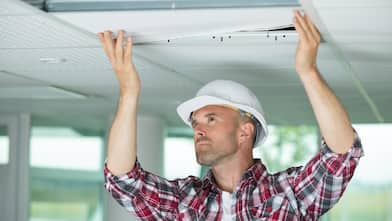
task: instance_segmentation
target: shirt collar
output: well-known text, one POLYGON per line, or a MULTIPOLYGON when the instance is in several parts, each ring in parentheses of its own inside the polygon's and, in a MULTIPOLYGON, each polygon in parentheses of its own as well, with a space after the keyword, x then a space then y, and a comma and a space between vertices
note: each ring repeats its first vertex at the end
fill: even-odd
MULTIPOLYGON (((267 177, 268 173, 265 166, 260 159, 254 159, 254 164, 243 173, 239 186, 241 186, 246 182, 252 182, 257 183, 260 179, 264 179, 267 177)), ((211 168, 204 177, 202 187, 205 188, 209 188, 213 191, 220 191, 219 188, 216 183, 211 168)))
POLYGON ((265 166, 260 159, 254 159, 254 164, 249 168, 244 173, 241 179, 240 183, 241 183, 246 180, 252 179, 257 182, 258 180, 263 179, 268 175, 267 170, 265 166))

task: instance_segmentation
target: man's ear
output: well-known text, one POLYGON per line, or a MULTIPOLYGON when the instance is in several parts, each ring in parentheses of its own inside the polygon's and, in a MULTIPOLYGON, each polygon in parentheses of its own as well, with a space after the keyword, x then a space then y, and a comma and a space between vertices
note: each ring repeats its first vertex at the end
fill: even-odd
POLYGON ((255 129, 254 125, 250 122, 244 122, 240 123, 240 138, 239 138, 241 143, 248 141, 252 143, 253 143, 253 136, 255 129))

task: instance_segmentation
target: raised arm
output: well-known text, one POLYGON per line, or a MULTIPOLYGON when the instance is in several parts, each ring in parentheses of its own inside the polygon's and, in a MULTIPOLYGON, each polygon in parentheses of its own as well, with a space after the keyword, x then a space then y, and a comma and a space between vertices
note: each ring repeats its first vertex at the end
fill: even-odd
POLYGON ((294 24, 299 36, 299 41, 296 54, 296 70, 302 82, 316 117, 321 133, 330 149, 336 153, 346 153, 352 145, 354 141, 354 132, 349 117, 341 103, 322 77, 316 66, 316 61, 317 53, 320 42, 320 33, 307 15, 302 16, 297 9, 294 13, 294 24))
POLYGON ((123 31, 119 31, 117 39, 113 39, 111 31, 106 31, 103 33, 98 33, 102 46, 112 66, 119 83, 120 93, 117 110, 110 132, 108 141, 107 166, 113 175, 120 175, 130 171, 134 167, 136 159, 136 147, 137 113, 138 101, 140 90, 140 80, 132 61, 132 41, 130 37, 127 38, 125 50, 123 47, 123 41, 124 35, 123 31))

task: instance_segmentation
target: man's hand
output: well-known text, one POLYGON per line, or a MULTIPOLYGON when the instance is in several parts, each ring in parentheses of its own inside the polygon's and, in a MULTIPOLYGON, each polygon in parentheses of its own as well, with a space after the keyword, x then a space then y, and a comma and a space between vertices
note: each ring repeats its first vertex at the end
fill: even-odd
POLYGON ((124 33, 121 29, 118 33, 118 38, 113 40, 111 31, 107 31, 98 33, 99 38, 103 48, 111 64, 114 71, 119 82, 121 96, 138 96, 140 91, 140 80, 135 68, 132 62, 132 41, 130 36, 127 39, 125 50, 123 47, 123 43, 124 33))
POLYGON ((305 75, 316 70, 317 70, 316 61, 317 53, 320 42, 320 34, 316 27, 307 15, 302 16, 298 10, 295 10, 294 13, 293 23, 299 36, 299 40, 296 53, 296 69, 297 73, 301 75, 305 75))

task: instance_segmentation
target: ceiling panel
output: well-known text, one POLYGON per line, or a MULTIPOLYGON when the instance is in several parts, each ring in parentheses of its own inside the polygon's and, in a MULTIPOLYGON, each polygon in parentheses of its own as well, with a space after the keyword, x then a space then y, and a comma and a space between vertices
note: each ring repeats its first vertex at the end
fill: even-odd
POLYGON ((29 48, 33 49, 38 48, 53 48, 76 47, 81 49, 84 48, 95 47, 99 46, 99 42, 97 38, 94 34, 88 34, 87 32, 79 30, 50 16, 36 15, 30 15, 26 16, 0 16, 0 30, 2 30, 0 35, 1 39, 0 44, 0 49, 22 49, 29 48))
POLYGON ((34 86, 24 86, 22 87, 1 87, 0 90, 0 98, 3 99, 19 99, 23 98, 38 99, 77 99, 84 98, 83 96, 64 90, 57 88, 52 87, 34 86))
POLYGON ((349 97, 341 96, 339 97, 343 104, 353 123, 375 123, 379 122, 379 120, 374 113, 364 98, 358 94, 358 96, 356 97, 349 97))
MULTIPOLYGON (((390 80, 388 81, 369 82, 368 82, 365 84, 364 85, 365 89, 368 91, 370 96, 375 97, 380 97, 378 98, 386 97, 390 97, 392 100, 392 81, 390 80)), ((388 105, 390 105, 389 103, 388 105)))
POLYGON ((48 71, 60 70, 75 71, 102 68, 102 66, 109 67, 108 59, 104 55, 102 48, 65 48, 63 49, 30 49, 22 50, 4 49, 0 50, 0 64, 3 69, 24 69, 48 71), (45 61, 50 58, 54 58, 55 62, 47 62, 45 61))
MULTIPOLYGON (((142 86, 141 97, 142 97, 141 102, 173 103, 187 95, 192 96, 201 85, 196 81, 192 81, 182 77, 177 77, 178 74, 172 72, 159 70, 158 68, 151 68, 138 70, 142 86), (188 92, 192 91, 192 93, 188 92)), ((89 94, 93 94, 110 98, 117 99, 119 92, 118 84, 113 71, 109 70, 101 73, 111 80, 106 82, 99 80, 94 82, 86 83, 69 84, 68 86, 77 91, 83 91, 89 94)))
MULTIPOLYGON (((253 41, 255 37, 240 37, 243 43, 235 45, 228 43, 230 40, 217 44, 208 44, 209 38, 196 45, 177 44, 164 44, 142 45, 138 47, 142 55, 160 63, 173 67, 179 70, 193 68, 250 68, 254 69, 263 68, 290 68, 294 67, 296 46, 296 42, 287 42, 284 40, 275 41, 265 40, 265 37, 261 36, 259 41, 253 41)), ((319 51, 318 62, 336 62, 334 55, 326 44, 322 44, 319 51)))
POLYGON ((235 67, 244 67, 246 66, 250 68, 259 66, 270 67, 292 67, 294 63, 293 57, 295 52, 295 45, 283 45, 279 44, 273 45, 262 45, 258 46, 254 45, 232 46, 227 46, 223 45, 219 46, 206 46, 202 45, 185 47, 162 46, 158 47, 154 46, 141 46, 141 50, 144 56, 149 56, 151 59, 178 69, 201 67, 205 68, 222 67, 230 68, 235 67))
POLYGON ((147 42, 196 36, 206 36, 219 33, 229 33, 235 31, 241 30, 268 29, 277 27, 286 26, 292 23, 292 11, 293 7, 266 7, 264 8, 240 8, 218 9, 188 10, 153 10, 127 11, 86 12, 50 13, 53 15, 82 29, 95 33, 107 30, 115 30, 123 29, 134 37, 134 42, 147 42))
MULTIPOLYGON (((376 82, 374 83, 381 82, 392 84, 392 80, 391 76, 392 70, 392 63, 377 60, 372 62, 368 61, 351 61, 350 63, 353 68, 358 75, 360 79, 365 85, 369 83, 376 82)), ((388 86, 391 87, 392 89, 392 86, 388 86)))
POLYGON ((392 122, 392 114, 391 116, 392 110, 392 96, 377 96, 373 98, 373 99, 376 105, 378 106, 381 113, 384 119, 384 122, 392 122))
POLYGON ((0 87, 4 87, 23 86, 41 86, 48 85, 39 81, 35 81, 21 76, 15 75, 16 74, 10 72, 0 71, 0 87))
POLYGON ((111 81, 114 86, 115 80, 112 75, 105 74, 111 69, 101 49, 90 49, 76 48, 74 49, 54 49, 48 50, 42 49, 18 50, 4 49, 0 51, 0 65, 3 69, 17 74, 23 76, 45 82, 64 86, 69 85, 110 84, 111 81), (40 59, 48 59, 50 58, 56 59, 59 63, 42 62, 40 59))
POLYGON ((0 16, 17 15, 15 16, 22 15, 31 15, 37 12, 39 10, 37 10, 33 7, 25 3, 21 2, 17 0, 4 0, 0 1, 0 16))
POLYGON ((314 6, 318 9, 329 8, 339 8, 337 9, 346 8, 361 8, 366 7, 364 8, 383 7, 392 7, 392 2, 389 0, 318 0, 313 2, 314 6))
MULTIPOLYGON (((381 120, 388 115, 385 111, 386 107, 391 106, 391 102, 387 103, 377 102, 380 98, 388 97, 391 92, 388 86, 390 79, 392 52, 392 5, 391 1, 383 0, 369 1, 371 0, 361 0, 357 1, 349 0, 340 1, 334 0, 318 0, 313 3, 323 23, 332 37, 335 48, 349 74, 353 76, 353 82, 357 82, 358 88, 358 94, 363 96, 362 100, 367 102, 364 107, 358 102, 352 102, 350 97, 343 97, 346 101, 348 110, 351 110, 350 115, 358 116, 358 112, 366 116, 363 112, 367 109, 372 112, 376 122, 381 120), (358 107, 357 112, 354 107, 358 107)), ((365 119, 355 118, 361 121, 366 121, 365 119)))
MULTIPOLYGON (((392 27, 392 14, 391 12, 392 6, 382 7, 373 6, 369 7, 340 7, 338 4, 337 7, 331 8, 318 8, 318 12, 325 25, 332 36, 339 42, 339 36, 350 36, 352 40, 357 41, 364 38, 364 36, 370 36, 375 35, 379 37, 388 36, 392 36, 392 30, 389 28, 392 27)), ((390 38, 388 42, 392 42, 390 38)))
POLYGON ((356 44, 352 43, 354 44, 343 44, 341 45, 341 49, 348 60, 350 62, 372 62, 390 64, 392 60, 392 42, 391 44, 377 43, 360 43, 356 44))
MULTIPOLYGON (((98 48, 94 48, 88 49, 84 48, 74 48, 70 49, 40 49, 28 50, 28 54, 25 50, 13 50, 9 49, 0 51, 0 66, 4 69, 10 71, 19 75, 57 85, 74 88, 81 88, 86 92, 101 94, 112 91, 117 91, 117 82, 113 71, 102 49, 98 48), (40 61, 40 58, 55 58, 63 61, 59 63, 45 63, 40 61), (24 61, 22 66, 20 61, 24 61)), ((188 86, 195 84, 191 81, 189 81, 181 75, 171 70, 161 66, 151 65, 147 68, 147 62, 141 58, 135 60, 135 65, 143 83, 147 87, 173 88, 173 86, 180 84, 188 86)))

